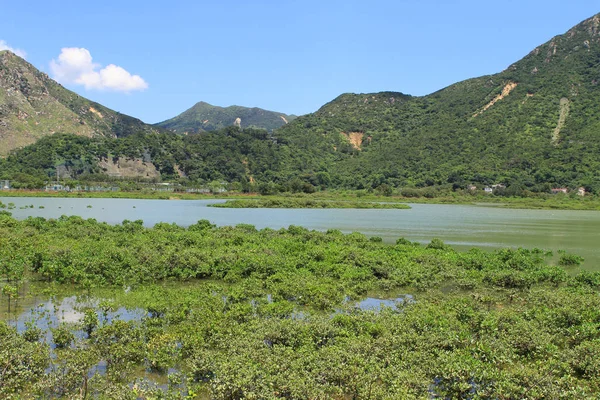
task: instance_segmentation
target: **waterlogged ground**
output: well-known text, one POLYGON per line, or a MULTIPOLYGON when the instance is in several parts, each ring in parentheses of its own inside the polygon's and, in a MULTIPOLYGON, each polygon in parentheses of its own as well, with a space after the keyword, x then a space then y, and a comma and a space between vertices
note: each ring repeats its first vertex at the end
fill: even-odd
MULTIPOLYGON (((4 321, 21 333, 34 326, 47 332, 44 340, 54 346, 52 335, 49 330, 63 323, 73 324, 73 330, 78 336, 83 337, 85 333, 79 328, 85 316, 84 310, 93 309, 97 315, 98 320, 104 324, 110 324, 113 320, 141 322, 144 318, 151 317, 152 313, 142 308, 130 306, 135 300, 137 293, 129 295, 132 288, 104 290, 95 289, 93 293, 70 286, 53 286, 49 289, 47 285, 40 283, 31 284, 27 283, 20 288, 18 295, 9 302, 8 296, 0 294, 0 321, 4 321)), ((348 310, 381 311, 384 307, 399 311, 404 304, 414 302, 414 296, 410 294, 388 293, 383 293, 379 291, 371 296, 355 299, 347 296, 341 306, 335 312, 347 312, 348 310)), ((196 283, 172 284, 167 285, 168 290, 193 289, 202 290, 203 282, 196 283)), ((264 298, 248 300, 255 307, 265 302, 264 298)), ((214 296, 220 296, 225 305, 228 301, 227 296, 214 292, 214 296)), ((297 307, 296 315, 300 315, 309 309, 303 307, 297 307)), ((266 303, 273 304, 272 295, 266 294, 266 303)))
MULTIPOLYGON (((51 350, 51 358, 56 359, 61 357, 53 336, 53 330, 65 325, 73 335, 73 341, 69 344, 68 348, 86 347, 91 335, 86 330, 86 312, 93 310, 97 323, 96 329, 113 325, 118 320, 142 326, 153 319, 162 317, 162 313, 152 306, 148 309, 132 306, 147 296, 143 287, 132 293, 132 288, 86 291, 70 286, 26 283, 20 287, 19 293, 10 302, 8 296, 0 295, 0 320, 15 328, 19 334, 25 335, 37 329, 41 333, 38 342, 47 344, 51 350)), ((365 297, 361 299, 346 298, 339 308, 327 314, 331 316, 359 311, 379 312, 385 309, 400 312, 405 303, 411 304, 415 301, 413 296, 378 292, 375 297, 365 297)), ((153 368, 151 362, 145 362, 130 371, 128 378, 134 386, 154 388, 163 392, 168 392, 170 378, 182 373, 180 366, 175 365, 162 369, 153 368)), ((160 289, 169 292, 182 290, 206 292, 205 282, 190 282, 182 284, 169 284, 160 289)), ((106 376, 108 365, 106 360, 101 359, 89 369, 89 377, 106 376)), ((296 306, 294 311, 290 314, 293 319, 306 319, 313 310, 304 306, 296 306)), ((273 304, 273 296, 269 294, 261 298, 247 300, 256 312, 261 304, 273 304)), ((221 292, 215 290, 217 282, 212 282, 210 288, 214 297, 222 299, 224 307, 229 302, 228 297, 221 292)), ((49 374, 61 369, 60 362, 49 364, 45 372, 49 374)), ((211 398, 207 390, 198 392, 199 398, 211 398)), ((182 393, 189 394, 185 386, 176 385, 182 393)))
POLYGON ((163 223, 150 228, 133 221, 112 225, 78 217, 16 219, 0 212, 0 309, 6 317, 0 324, 0 399, 67 398, 267 399, 511 398, 597 398, 600 394, 600 272, 576 271, 581 260, 577 255, 532 249, 473 250, 461 252, 436 239, 425 246, 402 238, 392 245, 359 233, 344 234, 338 230, 313 231, 297 226, 281 229, 260 229, 247 224, 219 227, 205 220, 184 227, 163 223))
MULTIPOLYGON (((103 298, 87 295, 83 290, 70 287, 50 287, 39 284, 24 284, 20 289, 18 295, 9 303, 7 295, 3 295, 0 305, 0 319, 15 327, 19 333, 27 329, 28 324, 32 323, 37 327, 46 331, 62 323, 69 323, 76 324, 81 322, 84 316, 84 310, 91 308, 96 309, 99 318, 108 323, 116 319, 127 321, 140 320, 147 313, 143 310, 138 308, 128 309, 124 307, 115 307, 112 298, 114 292, 107 291, 103 294, 110 298, 103 298)), ((51 334, 47 339, 51 340, 51 334)))

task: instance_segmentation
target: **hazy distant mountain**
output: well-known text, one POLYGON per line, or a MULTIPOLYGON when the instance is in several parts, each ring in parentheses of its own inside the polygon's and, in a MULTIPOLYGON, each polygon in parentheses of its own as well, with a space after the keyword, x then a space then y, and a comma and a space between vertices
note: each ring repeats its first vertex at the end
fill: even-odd
POLYGON ((137 119, 121 114, 82 97, 66 89, 23 59, 8 51, 1 51, 0 56, 0 155, 5 155, 12 149, 30 144, 43 136, 58 133, 69 133, 91 137, 97 136, 120 137, 143 131, 148 132, 158 130, 137 119))
POLYGON ((261 128, 271 131, 284 125, 295 119, 296 115, 287 115, 282 113, 256 108, 251 108, 239 106, 220 107, 211 105, 205 102, 200 102, 176 117, 156 124, 158 126, 179 133, 195 133, 203 131, 211 131, 224 128, 228 126, 238 125, 243 128, 252 127, 261 128))

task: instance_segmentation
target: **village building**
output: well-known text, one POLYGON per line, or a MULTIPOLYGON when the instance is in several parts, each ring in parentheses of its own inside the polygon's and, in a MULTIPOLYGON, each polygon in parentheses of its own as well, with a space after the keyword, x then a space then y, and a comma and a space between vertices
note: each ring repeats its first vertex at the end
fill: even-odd
POLYGON ((580 196, 585 196, 586 192, 585 188, 583 187, 579 187, 578 189, 578 193, 576 193, 580 196))
POLYGON ((491 194, 496 190, 501 190, 506 189, 506 186, 503 184, 493 184, 495 185, 487 186, 483 189, 486 194, 491 194))

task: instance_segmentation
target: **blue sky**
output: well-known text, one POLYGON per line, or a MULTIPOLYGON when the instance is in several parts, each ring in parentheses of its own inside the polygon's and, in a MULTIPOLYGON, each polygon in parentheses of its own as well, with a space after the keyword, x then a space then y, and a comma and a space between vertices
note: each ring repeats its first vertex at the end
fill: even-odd
POLYGON ((132 0, 87 2, 66 0, 54 1, 6 1, 1 6, 0 47, 21 50, 33 65, 59 80, 69 89, 116 110, 152 123, 175 116, 199 101, 222 106, 233 105, 254 106, 287 113, 302 114, 315 111, 323 104, 346 92, 398 91, 415 95, 427 94, 464 79, 499 72, 534 48, 600 11, 600 1, 506 0, 501 2, 410 0, 303 0, 140 1, 132 0))

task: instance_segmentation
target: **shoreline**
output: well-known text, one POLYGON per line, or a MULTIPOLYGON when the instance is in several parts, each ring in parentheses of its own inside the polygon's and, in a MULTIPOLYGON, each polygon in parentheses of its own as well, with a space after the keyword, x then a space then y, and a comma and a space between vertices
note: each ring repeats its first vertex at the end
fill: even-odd
POLYGON ((375 202, 394 203, 465 205, 488 207, 499 207, 517 209, 600 211, 600 199, 593 197, 582 198, 556 197, 536 198, 514 197, 505 198, 474 196, 448 196, 432 198, 392 196, 382 196, 364 195, 359 192, 319 192, 314 194, 262 195, 255 193, 229 193, 207 194, 168 192, 55 192, 26 190, 5 190, 0 192, 0 197, 11 198, 106 198, 129 199, 168 200, 234 200, 238 199, 255 200, 317 200, 350 201, 358 203, 371 203, 375 202))

